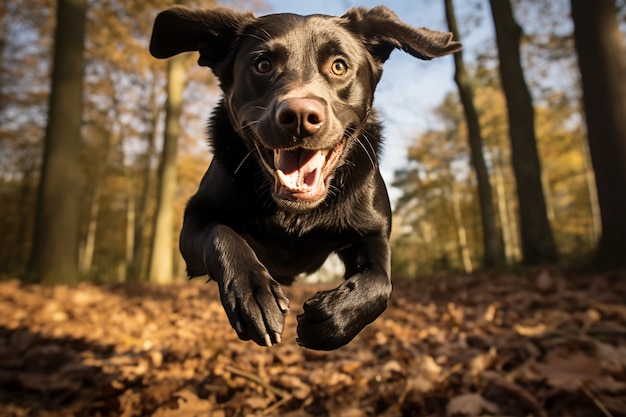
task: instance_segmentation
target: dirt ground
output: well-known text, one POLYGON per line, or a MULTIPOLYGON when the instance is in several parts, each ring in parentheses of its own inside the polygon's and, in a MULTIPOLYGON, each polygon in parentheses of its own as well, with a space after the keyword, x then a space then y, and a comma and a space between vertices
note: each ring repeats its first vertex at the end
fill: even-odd
POLYGON ((266 349, 237 339, 219 303, 215 283, 194 282, 169 286, 137 285, 22 286, 15 280, 0 282, 0 416, 172 416, 176 417, 285 416, 359 417, 364 416, 626 416, 626 273, 578 274, 547 270, 538 270, 515 274, 476 274, 468 276, 436 276, 411 280, 395 280, 391 303, 387 311, 346 347, 327 353, 302 349, 295 342, 296 315, 301 311, 302 302, 323 287, 300 285, 285 289, 292 303, 282 344, 266 349))

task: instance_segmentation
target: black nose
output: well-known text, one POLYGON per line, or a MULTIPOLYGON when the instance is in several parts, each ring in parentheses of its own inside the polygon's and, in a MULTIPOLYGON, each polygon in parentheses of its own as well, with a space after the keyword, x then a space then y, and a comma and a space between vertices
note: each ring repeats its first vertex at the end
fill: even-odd
POLYGON ((276 118, 278 125, 295 137, 300 138, 313 135, 320 130, 324 122, 324 108, 321 102, 315 99, 307 98, 291 98, 283 101, 277 106, 276 118))

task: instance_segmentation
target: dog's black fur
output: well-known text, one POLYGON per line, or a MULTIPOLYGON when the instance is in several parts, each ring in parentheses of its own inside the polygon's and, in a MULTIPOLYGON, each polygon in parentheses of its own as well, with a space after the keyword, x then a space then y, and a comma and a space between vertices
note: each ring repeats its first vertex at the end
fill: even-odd
POLYGON ((304 304, 304 313, 298 316, 298 343, 306 348, 329 350, 345 345, 385 310, 391 291, 389 238, 391 213, 386 189, 378 169, 382 130, 372 107, 374 91, 390 53, 395 47, 423 60, 459 51, 461 46, 450 34, 414 28, 401 22, 394 13, 381 5, 372 9, 352 8, 343 16, 277 14, 260 17, 223 8, 196 10, 176 6, 157 15, 149 48, 156 58, 167 58, 184 51, 200 51, 199 65, 210 66, 219 80, 224 96, 210 119, 210 139, 215 157, 186 209, 179 245, 191 277, 207 274, 219 284, 221 300, 230 322, 241 339, 267 345, 280 342, 289 302, 278 284, 290 284, 297 274, 318 270, 329 254, 336 252, 345 265, 345 281, 333 290, 318 293, 304 304))

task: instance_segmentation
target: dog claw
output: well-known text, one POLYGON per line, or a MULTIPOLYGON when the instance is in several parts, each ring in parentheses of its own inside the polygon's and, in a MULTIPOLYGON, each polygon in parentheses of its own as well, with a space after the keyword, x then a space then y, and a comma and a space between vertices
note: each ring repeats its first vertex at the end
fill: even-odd
POLYGON ((276 332, 275 331, 274 336, 276 344, 280 344, 282 342, 282 338, 280 333, 276 332))
POLYGON ((242 323, 238 320, 236 320, 235 323, 235 329, 239 335, 240 334, 244 331, 242 323))
POLYGON ((264 336, 265 345, 268 347, 271 347, 272 345, 272 343, 269 334, 266 333, 264 336))
POLYGON ((289 303, 281 300, 279 300, 278 303, 279 309, 280 309, 282 313, 287 313, 289 310, 289 303))

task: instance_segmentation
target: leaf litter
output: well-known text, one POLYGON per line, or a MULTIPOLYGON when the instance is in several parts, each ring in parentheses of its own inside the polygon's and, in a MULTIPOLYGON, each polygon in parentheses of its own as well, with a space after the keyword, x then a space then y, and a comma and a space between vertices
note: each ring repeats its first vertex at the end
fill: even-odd
POLYGON ((396 280, 389 309, 347 346, 332 352, 316 352, 296 346, 296 316, 304 300, 327 286, 298 285, 285 289, 292 302, 282 344, 267 349, 237 339, 220 304, 216 284, 195 282, 165 286, 145 284, 81 284, 75 287, 22 285, 17 280, 0 281, 0 416, 124 416, 225 417, 236 416, 333 416, 350 417, 377 416, 573 416, 626 416, 626 273, 580 274, 544 269, 515 274, 479 273, 467 276, 436 276, 411 280, 396 280))

